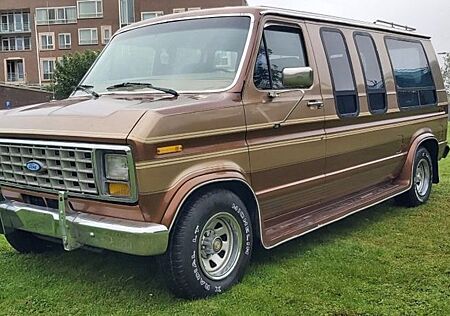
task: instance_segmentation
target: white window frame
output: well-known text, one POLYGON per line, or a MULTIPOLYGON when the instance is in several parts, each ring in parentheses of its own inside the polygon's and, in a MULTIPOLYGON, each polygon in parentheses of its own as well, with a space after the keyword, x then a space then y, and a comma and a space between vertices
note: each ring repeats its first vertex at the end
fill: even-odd
POLYGON ((162 16, 164 15, 164 12, 162 11, 147 11, 145 12, 141 12, 141 21, 144 20, 144 15, 149 14, 154 14, 154 17, 151 18, 162 16))
POLYGON ((102 18, 103 16, 103 0, 77 0, 77 10, 78 14, 77 15, 78 19, 85 19, 98 18, 102 18), (92 15, 85 16, 81 16, 80 13, 80 3, 85 3, 88 2, 95 2, 95 4, 96 12, 91 14, 92 15), (98 3, 100 2, 101 11, 98 11, 98 3))
POLYGON ((173 11, 174 14, 179 13, 181 13, 186 12, 186 8, 174 8, 173 11))
POLYGON ((190 7, 186 10, 189 12, 190 11, 198 11, 202 9, 201 7, 190 7))
MULTIPOLYGON (((39 40, 39 50, 44 51, 56 50, 55 49, 55 33, 53 32, 43 32, 38 34, 39 40), (47 45, 48 47, 44 48, 43 47, 42 36, 47 36, 47 38, 50 37, 52 38, 52 45, 51 47, 47 45)), ((48 38, 47 40, 47 44, 48 44, 48 38)))
POLYGON ((52 61, 53 63, 53 70, 52 74, 54 75, 54 73, 56 66, 56 58, 52 57, 54 58, 42 58, 40 59, 40 63, 42 71, 41 77, 42 81, 52 81, 53 77, 49 79, 45 78, 46 73, 45 72, 44 62, 47 62, 52 61))
POLYGON ((78 42, 80 46, 97 45, 98 45, 98 29, 96 28, 79 28, 78 31, 78 42), (92 35, 95 30, 96 37, 95 35, 95 41, 93 41, 89 43, 82 43, 81 40, 81 31, 91 31, 91 40, 93 37, 92 35))
POLYGON ((71 37, 71 33, 59 33, 58 36, 58 45, 59 49, 71 49, 72 42, 71 37), (60 37, 63 36, 64 36, 64 46, 61 46, 60 37), (66 40, 69 39, 68 41, 66 40))
POLYGON ((12 84, 25 83, 26 81, 26 76, 25 59, 21 57, 10 57, 4 59, 4 82, 7 82, 12 84), (17 61, 20 60, 22 61, 23 69, 23 80, 12 81, 8 81, 8 75, 7 62, 10 61, 17 61))
POLYGON ((35 10, 36 24, 39 25, 62 24, 72 24, 77 23, 77 7, 75 6, 63 6, 61 7, 44 7, 36 8, 35 10), (47 18, 45 21, 39 20, 37 19, 38 15, 38 10, 41 10, 46 11, 47 18), (71 20, 68 19, 67 12, 68 9, 75 9, 75 15, 73 19, 71 20), (49 11, 54 9, 55 13, 55 19, 53 20, 49 20, 49 11), (64 16, 62 19, 58 19, 58 10, 64 10, 64 16))
POLYGON ((31 37, 27 36, 10 36, 8 37, 4 37, 1 39, 0 46, 0 51, 4 52, 13 51, 30 51, 31 49, 31 37), (23 49, 19 50, 18 47, 18 43, 19 41, 23 41, 22 42, 23 49), (27 38, 28 38, 29 44, 29 48, 26 47, 25 40, 27 38), (14 49, 11 49, 11 41, 14 41, 14 49), (5 42, 7 42, 7 45, 4 45, 5 42))
POLYGON ((30 32, 30 12, 24 12, 18 11, 16 12, 4 12, 0 14, 0 32, 4 33, 25 32, 30 32), (7 19, 6 20, 6 24, 2 22, 3 18, 7 19), (18 19, 20 16, 20 24, 18 19), (12 26, 12 29, 9 27, 12 26), (25 15, 27 18, 25 19, 25 15), (27 22, 24 21, 27 20, 27 22))
POLYGON ((103 45, 106 45, 110 40, 112 36, 112 26, 110 25, 102 25, 101 28, 101 40, 103 45), (105 31, 109 30, 109 38, 106 37, 105 31))

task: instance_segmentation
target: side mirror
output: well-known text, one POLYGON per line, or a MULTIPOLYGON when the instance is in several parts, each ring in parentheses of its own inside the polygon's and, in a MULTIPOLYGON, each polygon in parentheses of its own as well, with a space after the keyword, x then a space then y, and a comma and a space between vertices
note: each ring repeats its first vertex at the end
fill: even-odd
POLYGON ((302 89, 309 88, 313 85, 314 81, 314 73, 311 67, 299 67, 297 68, 284 68, 282 74, 282 82, 284 87, 289 88, 298 88, 302 89))

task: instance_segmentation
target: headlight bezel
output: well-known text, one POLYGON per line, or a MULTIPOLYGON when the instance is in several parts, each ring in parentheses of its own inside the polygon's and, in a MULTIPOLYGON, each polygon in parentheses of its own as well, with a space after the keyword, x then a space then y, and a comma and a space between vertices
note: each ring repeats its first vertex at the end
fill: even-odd
POLYGON ((138 199, 137 191, 135 166, 131 148, 127 147, 122 147, 119 149, 96 149, 95 160, 97 184, 99 197, 105 200, 117 202, 136 203, 138 199), (126 159, 128 170, 128 180, 116 180, 112 178, 107 177, 106 155, 125 157, 126 159), (120 183, 127 184, 129 188, 129 195, 125 196, 117 195, 113 195, 109 193, 109 183, 120 183))

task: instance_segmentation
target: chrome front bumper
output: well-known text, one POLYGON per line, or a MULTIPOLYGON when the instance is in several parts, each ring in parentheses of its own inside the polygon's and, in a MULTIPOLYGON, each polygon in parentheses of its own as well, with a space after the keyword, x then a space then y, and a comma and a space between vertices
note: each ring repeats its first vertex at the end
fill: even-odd
POLYGON ((6 200, 0 202, 0 233, 6 234, 10 231, 16 229, 22 230, 37 234, 62 240, 65 249, 69 251, 85 246, 111 250, 134 255, 146 256, 162 254, 167 250, 169 232, 166 226, 158 224, 119 219, 71 211, 68 206, 66 192, 59 192, 59 210, 47 208, 6 200))

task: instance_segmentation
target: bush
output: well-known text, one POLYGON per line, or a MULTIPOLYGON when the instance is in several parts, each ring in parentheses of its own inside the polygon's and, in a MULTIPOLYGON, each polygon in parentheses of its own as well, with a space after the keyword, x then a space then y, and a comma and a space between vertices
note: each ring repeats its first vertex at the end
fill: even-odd
POLYGON ((99 55, 100 53, 96 51, 87 50, 80 53, 78 52, 66 55, 61 60, 56 63, 54 75, 54 83, 52 87, 56 99, 64 99, 69 97, 73 91, 74 87, 76 87, 99 55))

